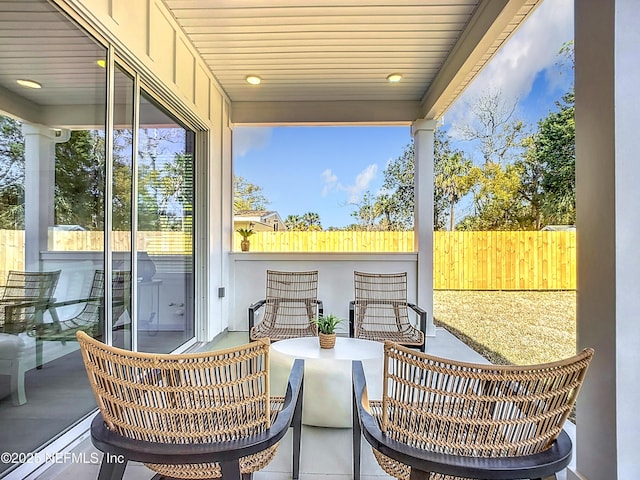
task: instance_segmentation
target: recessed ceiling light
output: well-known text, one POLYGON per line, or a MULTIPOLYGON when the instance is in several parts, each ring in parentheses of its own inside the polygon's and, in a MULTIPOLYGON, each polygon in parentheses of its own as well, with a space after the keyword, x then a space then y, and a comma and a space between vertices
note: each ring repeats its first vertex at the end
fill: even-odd
POLYGON ((389 74, 386 78, 389 83, 396 83, 400 82, 403 78, 403 75, 399 73, 391 73, 393 74, 389 74))
POLYGON ((37 89, 41 89, 42 87, 43 86, 39 83, 35 81, 26 79, 18 79, 17 82, 20 85, 27 88, 37 89))
POLYGON ((104 59, 100 59, 96 61, 96 63, 97 65, 102 68, 106 68, 106 60, 104 59))
POLYGON ((250 75, 246 77, 247 84, 248 83, 252 85, 258 85, 262 82, 261 77, 260 77, 256 75, 250 75))

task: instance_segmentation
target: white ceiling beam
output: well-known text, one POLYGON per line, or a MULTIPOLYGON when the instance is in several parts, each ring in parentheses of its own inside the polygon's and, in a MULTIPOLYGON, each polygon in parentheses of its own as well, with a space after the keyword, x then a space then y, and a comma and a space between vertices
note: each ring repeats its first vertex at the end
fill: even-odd
POLYGON ((474 70, 479 64, 486 65, 490 59, 482 59, 512 22, 524 5, 532 2, 525 0, 483 0, 478 6, 473 16, 444 63, 439 73, 429 87, 422 99, 421 118, 439 118, 470 82, 475 75, 474 70))
POLYGON ((325 124, 398 125, 410 125, 420 114, 420 104, 416 101, 320 101, 266 102, 262 101, 250 102, 237 101, 232 103, 231 118, 234 125, 321 125, 325 124))

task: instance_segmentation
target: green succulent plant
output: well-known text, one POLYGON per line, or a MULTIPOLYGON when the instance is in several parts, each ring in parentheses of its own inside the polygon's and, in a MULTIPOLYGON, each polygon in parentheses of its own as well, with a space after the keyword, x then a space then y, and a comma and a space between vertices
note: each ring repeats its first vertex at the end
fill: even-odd
POLYGON ((246 239, 255 233, 252 229, 245 229, 241 228, 236 230, 243 238, 244 239, 246 239))
POLYGON ((325 316, 321 316, 317 318, 313 319, 313 323, 317 326, 320 333, 327 334, 331 334, 335 333, 335 329, 338 325, 344 321, 344 320, 332 314, 325 316))

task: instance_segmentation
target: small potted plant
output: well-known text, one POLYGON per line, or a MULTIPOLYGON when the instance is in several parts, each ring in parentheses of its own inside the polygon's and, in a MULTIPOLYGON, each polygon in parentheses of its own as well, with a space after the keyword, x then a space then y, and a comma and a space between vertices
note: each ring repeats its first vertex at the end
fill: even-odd
POLYGON ((343 319, 331 314, 326 316, 321 316, 313 320, 318 329, 320 347, 324 349, 329 349, 335 347, 336 337, 335 329, 338 325, 343 322, 343 319))
POLYGON ((241 251, 245 252, 249 251, 250 241, 249 243, 248 237, 249 237, 255 233, 252 229, 245 229, 241 228, 236 230, 242 237, 241 246, 241 251))

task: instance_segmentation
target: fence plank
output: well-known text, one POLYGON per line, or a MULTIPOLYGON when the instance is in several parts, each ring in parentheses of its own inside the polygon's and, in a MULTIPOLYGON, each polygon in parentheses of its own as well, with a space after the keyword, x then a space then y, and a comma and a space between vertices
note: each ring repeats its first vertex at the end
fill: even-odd
MULTIPOLYGON (((433 273, 434 289, 441 290, 576 290, 576 231, 502 231, 496 232, 436 231, 433 235, 433 273)), ((414 252, 414 232, 361 232, 337 231, 298 232, 259 232, 250 238, 252 252, 300 252, 304 251, 339 252, 414 252)), ((148 251, 150 255, 177 254, 192 253, 192 235, 181 232, 138 232, 136 240, 139 249, 148 251)), ((7 270, 24 270, 24 230, 0 230, 0 280, 6 278, 7 270)), ((49 248, 55 251, 103 251, 104 237, 101 232, 79 232, 53 231, 49 248)), ((112 232, 112 248, 116 251, 128 251, 131 247, 130 232, 112 232)), ((240 234, 234 234, 233 251, 240 251, 240 234)))

